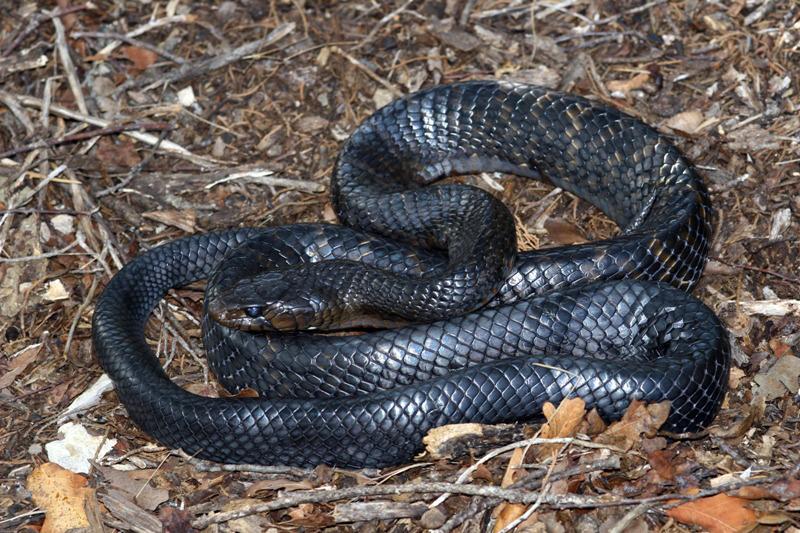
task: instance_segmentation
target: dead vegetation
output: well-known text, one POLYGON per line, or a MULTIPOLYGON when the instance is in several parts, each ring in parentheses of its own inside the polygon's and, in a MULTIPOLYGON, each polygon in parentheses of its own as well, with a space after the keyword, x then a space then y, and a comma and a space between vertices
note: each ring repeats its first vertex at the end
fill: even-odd
MULTIPOLYGON (((80 527, 143 531, 240 531, 313 529, 404 531, 556 531, 742 530, 797 531, 800 526, 800 223, 800 5, 791 1, 422 0, 314 2, 299 0, 201 2, 194 0, 41 3, 11 0, 0 18, 0 307, 0 530, 39 531, 47 509, 50 532, 80 527), (735 357, 728 398, 715 426, 693 440, 674 440, 658 433, 662 406, 635 406, 622 423, 608 428, 576 402, 551 410, 546 425, 459 429, 459 435, 438 435, 438 452, 410 465, 378 472, 208 465, 153 445, 126 417, 112 392, 72 412, 66 433, 91 452, 91 474, 80 475, 55 467, 53 444, 73 402, 83 393, 107 388, 91 352, 90 321, 95 299, 114 272, 139 251, 181 235, 230 227, 334 219, 324 189, 340 143, 365 116, 395 97, 435 83, 487 77, 519 80, 588 95, 623 109, 671 136, 704 174, 720 216, 711 260, 696 294, 720 314, 731 332, 735 357)), ((467 178, 496 191, 514 209, 526 247, 610 236, 616 228, 595 210, 550 186, 519 179, 467 178)), ((149 331, 179 382, 198 392, 217 393, 202 359, 198 320, 202 292, 188 288, 164 305, 149 331)))

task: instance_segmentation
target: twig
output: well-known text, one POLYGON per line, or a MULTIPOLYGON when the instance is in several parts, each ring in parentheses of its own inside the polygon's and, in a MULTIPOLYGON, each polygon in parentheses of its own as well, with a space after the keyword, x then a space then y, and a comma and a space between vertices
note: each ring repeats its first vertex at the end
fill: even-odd
POLYGON ((291 188, 307 192, 317 193, 325 191, 325 187, 319 183, 307 180, 302 180, 287 178, 273 177, 274 171, 262 168, 251 169, 235 172, 214 181, 203 187, 207 190, 211 189, 218 185, 232 181, 242 179, 266 185, 291 188))
POLYGON ((137 163, 120 182, 110 187, 103 189, 95 194, 95 198, 101 198, 109 194, 112 194, 125 187, 142 172, 143 168, 151 162, 161 145, 166 139, 167 134, 174 129, 176 121, 175 120, 160 134, 156 143, 143 159, 137 163))
POLYGON ((148 123, 135 123, 114 125, 104 128, 97 129, 64 136, 56 139, 42 140, 22 146, 0 153, 0 158, 9 157, 41 148, 47 148, 69 143, 77 142, 100 136, 109 135, 131 131, 141 131, 164 130, 170 129, 169 125, 162 123, 148 123))
POLYGON ((331 50, 345 58, 352 64, 357 67, 370 77, 392 93, 396 97, 402 97, 403 93, 400 89, 390 82, 374 72, 360 61, 360 60, 349 54, 337 46, 333 46, 331 50))
MULTIPOLYGON (((194 22, 196 18, 194 15, 175 15, 153 20, 124 34, 128 38, 134 38, 155 29, 175 23, 194 22)), ((114 41, 106 46, 98 52, 98 55, 107 56, 111 54, 118 46, 122 44, 122 41, 114 41)))
MULTIPOLYGON (((620 469, 620 460, 618 456, 613 456, 590 463, 579 465, 560 472, 553 472, 548 479, 554 481, 599 471, 616 470, 620 469)), ((453 516, 434 533, 448 533, 457 527, 466 520, 473 516, 499 504, 502 500, 492 499, 486 499, 453 516)), ((556 463, 554 461, 545 473, 539 471, 530 473, 513 483, 507 488, 534 490, 540 488, 545 481, 543 479, 556 463)))
POLYGON ((608 533, 624 533, 632 522, 641 515, 648 511, 653 505, 645 502, 636 506, 627 512, 612 528, 608 530, 608 533))
POLYGON ((785 479, 785 473, 763 478, 750 479, 700 490, 693 494, 671 493, 645 498, 619 498, 599 496, 585 496, 573 494, 547 494, 543 495, 536 491, 509 489, 488 485, 461 484, 445 482, 432 482, 391 485, 359 486, 340 489, 300 491, 266 502, 233 511, 227 511, 194 520, 192 526, 199 529, 258 513, 263 513, 307 503, 321 503, 362 497, 407 494, 431 494, 447 492, 472 496, 497 498, 506 501, 520 503, 534 503, 541 498, 542 503, 556 509, 585 509, 639 505, 643 503, 662 502, 676 500, 667 507, 680 505, 680 501, 691 501, 744 487, 763 484, 785 479))
POLYGON ((85 101, 81 87, 69 50, 66 39, 65 30, 62 22, 59 17, 53 17, 52 20, 56 33, 56 48, 66 75, 69 86, 79 110, 83 114, 88 115, 88 108, 85 101))
POLYGON ((84 253, 73 253, 67 254, 68 251, 76 246, 77 242, 73 242, 59 250, 35 255, 13 257, 7 258, 0 257, 0 264, 6 264, 27 262, 36 261, 63 255, 89 255, 84 253))
POLYGON ((306 478, 312 474, 313 470, 294 467, 242 464, 217 464, 195 458, 182 450, 177 450, 177 454, 195 467, 198 471, 209 472, 250 472, 262 474, 271 474, 290 475, 302 478, 306 478))
POLYGON ((91 304, 99 282, 99 276, 94 276, 88 293, 79 307, 69 329, 67 339, 65 343, 63 354, 64 358, 66 359, 72 344, 74 333, 83 313, 91 304))
POLYGON ((109 32, 80 31, 78 32, 72 32, 71 35, 76 38, 90 37, 88 38, 111 39, 126 43, 139 48, 145 49, 163 57, 179 65, 183 65, 187 62, 182 58, 152 44, 134 38, 124 34, 109 32))
MULTIPOLYGON (((0 101, 6 106, 22 125, 25 129, 27 135, 33 135, 35 128, 30 118, 25 111, 21 108, 17 99, 14 95, 0 90, 0 101)), ((7 157, 3 154, 0 154, 0 157, 7 157)))
POLYGON ((384 16, 378 22, 368 34, 367 36, 362 39, 360 43, 353 47, 353 50, 357 50, 363 47, 374 39, 375 36, 378 32, 382 28, 395 17, 407 9, 415 0, 407 0, 403 5, 384 16))
MULTIPOLYGON (((194 154, 182 146, 170 141, 160 141, 157 137, 148 133, 133 131, 128 131, 123 134, 136 140, 152 146, 158 145, 161 150, 175 156, 189 161, 199 166, 208 166, 221 162, 211 158, 194 154)), ((63 117, 87 123, 96 126, 105 128, 111 125, 110 121, 78 112, 55 104, 50 104, 50 113, 63 117)), ((26 95, 14 95, 22 104, 40 109, 44 108, 44 102, 38 98, 26 95)))
POLYGON ((79 11, 90 9, 95 9, 94 5, 90 3, 72 6, 62 8, 58 8, 50 12, 45 12, 39 13, 33 16, 25 28, 18 32, 17 36, 5 46, 0 55, 7 56, 19 45, 26 36, 30 34, 44 22, 52 18, 59 17, 79 11))
POLYGON ((211 71, 219 69, 238 61, 247 56, 257 52, 262 48, 271 45, 287 36, 295 30, 295 23, 285 23, 278 26, 264 38, 244 44, 226 53, 183 65, 183 66, 166 74, 159 72, 153 72, 127 81, 115 89, 114 94, 119 94, 127 89, 144 86, 154 82, 168 84, 195 78, 211 71))

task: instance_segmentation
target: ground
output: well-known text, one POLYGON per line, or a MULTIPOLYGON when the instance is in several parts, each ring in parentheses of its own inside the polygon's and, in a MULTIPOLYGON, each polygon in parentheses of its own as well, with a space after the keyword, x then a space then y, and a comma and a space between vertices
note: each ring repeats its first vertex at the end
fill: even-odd
MULTIPOLYGON (((800 268, 800 79, 800 5, 793 1, 603 0, 415 0, 393 2, 284 0, 227 2, 104 0, 50 3, 11 0, 0 19, 0 331, 0 530, 39 531, 47 509, 48 527, 78 526, 141 531, 206 529, 231 531, 286 530, 477 531, 481 530, 572 531, 798 530, 800 523, 800 268), (158 447, 131 423, 111 391, 70 420, 115 446, 83 476, 54 466, 45 445, 59 439, 59 415, 103 374, 92 353, 91 318, 97 297, 116 270, 142 250, 183 235, 245 225, 269 225, 334 219, 327 195, 328 178, 339 146, 353 128, 380 105, 423 86, 475 78, 513 79, 578 93, 620 108, 660 130, 683 150, 706 180, 718 215, 710 262, 694 294, 719 314, 731 334, 734 358, 728 397, 713 427, 690 440, 657 434, 659 407, 632 410, 624 428, 605 428, 577 405, 562 405, 543 429, 539 424, 481 430, 491 437, 465 440, 443 456, 384 471, 261 469, 237 470, 202 463, 158 447), (579 441, 553 448, 500 447, 532 436, 576 437, 579 441), (52 498, 63 479, 66 503, 56 511, 52 498), (446 489, 457 494, 429 506, 446 489)), ((495 191, 515 212, 524 247, 570 243, 613 235, 617 228, 594 208, 545 184, 511 177, 472 177, 467 180, 495 191)), ((219 394, 201 358, 198 320, 202 291, 177 292, 147 330, 183 384, 204 394, 219 394)))

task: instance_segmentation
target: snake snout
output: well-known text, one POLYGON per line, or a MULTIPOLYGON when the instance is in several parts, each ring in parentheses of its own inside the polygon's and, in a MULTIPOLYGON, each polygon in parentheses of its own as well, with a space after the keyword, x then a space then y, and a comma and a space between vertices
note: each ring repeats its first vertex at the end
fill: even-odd
POLYGON ((321 293, 311 282, 300 283, 295 279, 299 274, 289 271, 271 271, 238 280, 234 285, 213 295, 208 304, 208 313, 217 322, 227 327, 250 331, 275 332, 287 332, 325 328, 324 311, 330 298, 321 293))

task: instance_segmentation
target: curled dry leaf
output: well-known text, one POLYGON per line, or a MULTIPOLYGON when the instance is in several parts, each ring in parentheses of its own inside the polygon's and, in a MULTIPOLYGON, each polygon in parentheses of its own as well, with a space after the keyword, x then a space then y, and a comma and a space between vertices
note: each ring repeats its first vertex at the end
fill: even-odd
POLYGON ((133 63, 134 69, 140 71, 146 70, 151 65, 156 62, 158 56, 154 52, 135 46, 123 46, 122 51, 126 58, 133 63))
POLYGON ((53 463, 44 463, 36 468, 28 477, 27 486, 35 503, 46 512, 46 517, 40 533, 56 533, 65 532, 71 529, 89 527, 90 524, 86 509, 90 504, 96 505, 94 489, 87 487, 87 480, 84 476, 73 473, 53 463))
POLYGON ((756 392, 768 401, 782 397, 788 393, 797 394, 800 390, 800 358, 790 355, 785 355, 777 360, 775 364, 771 366, 766 373, 760 373, 755 376, 754 380, 758 387, 756 392))
POLYGON ((690 135, 697 133, 699 128, 704 121, 704 116, 702 112, 695 110, 689 110, 677 114, 671 117, 664 122, 664 126, 671 128, 669 129, 680 131, 690 135))
POLYGON ((167 225, 176 227, 188 233, 193 233, 198 230, 196 226, 197 214, 196 209, 187 209, 183 210, 173 210, 151 211, 143 213, 141 216, 167 225))
MULTIPOLYGON (((496 532, 502 531, 512 522, 521 516, 526 510, 528 506, 521 504, 503 502, 494 509, 493 514, 496 518, 494 530, 496 532)), ((520 477, 526 473, 522 466, 525 461, 526 450, 523 448, 517 448, 513 452, 506 469, 501 485, 504 489, 511 485, 520 477)))
MULTIPOLYGON (((547 401, 543 407, 543 413, 547 421, 541 428, 540 434, 541 438, 557 438, 572 437, 576 435, 578 428, 583 420, 586 413, 585 408, 585 401, 579 398, 569 398, 562 401, 557 408, 547 401)), ((534 450, 538 460, 542 460, 556 453, 562 446, 558 444, 546 444, 534 450)))
POLYGON ((625 94, 633 90, 639 89, 645 85, 649 79, 650 76, 649 72, 642 72, 627 80, 614 80, 607 82, 606 86, 609 91, 613 93, 617 92, 625 94))
POLYGON ((610 425, 607 430, 595 438, 596 442, 613 445, 629 451, 640 440, 642 435, 652 437, 665 422, 669 414, 670 402, 668 401, 647 405, 638 400, 632 402, 621 420, 610 425))
POLYGON ((668 510, 667 515, 680 523, 698 526, 712 533, 735 533, 757 525, 757 518, 755 512, 747 506, 747 500, 723 494, 717 495, 688 502, 668 510))
POLYGON ((544 226, 553 242, 560 245, 577 244, 587 242, 586 238, 577 226, 563 219, 555 218, 549 218, 545 221, 544 226))
POLYGON ((463 424, 452 424, 435 428, 429 431, 422 440, 427 452, 432 458, 437 459, 448 457, 451 452, 451 448, 450 443, 463 440, 466 437, 479 437, 483 435, 483 425, 475 423, 467 423, 463 424))
POLYGON ((0 377, 0 391, 12 384, 17 377, 32 363, 36 360, 42 348, 43 343, 37 343, 27 347, 22 350, 14 357, 10 359, 7 367, 2 369, 3 373, 0 377))

